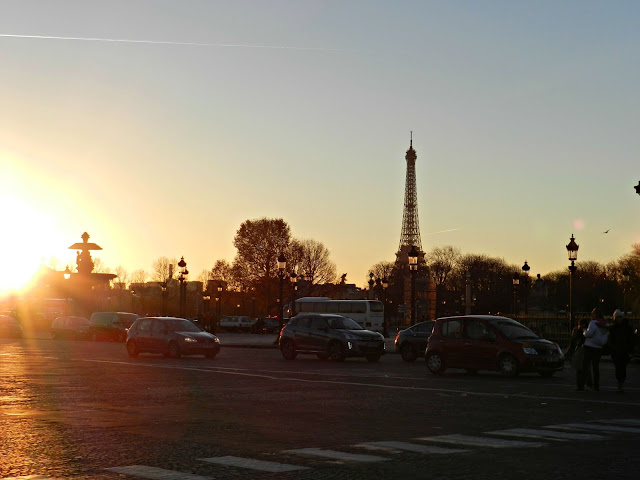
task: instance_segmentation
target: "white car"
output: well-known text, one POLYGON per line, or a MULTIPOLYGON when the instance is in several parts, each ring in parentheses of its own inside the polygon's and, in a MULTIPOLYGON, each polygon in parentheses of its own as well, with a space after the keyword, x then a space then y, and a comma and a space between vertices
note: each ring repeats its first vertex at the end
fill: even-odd
POLYGON ((251 331, 254 322, 255 321, 248 316, 226 316, 220 319, 219 326, 220 330, 233 331, 251 331))

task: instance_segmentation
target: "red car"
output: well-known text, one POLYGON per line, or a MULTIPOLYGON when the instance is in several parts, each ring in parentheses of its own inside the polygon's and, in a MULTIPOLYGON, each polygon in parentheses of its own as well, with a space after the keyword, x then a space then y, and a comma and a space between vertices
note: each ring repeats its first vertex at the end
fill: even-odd
POLYGON ((427 345, 425 357, 429 370, 435 374, 441 374, 448 368, 458 368, 465 369, 473 375, 479 370, 497 370, 504 376, 513 377, 522 372, 536 372, 548 378, 564 367, 564 355, 558 344, 541 338, 525 326, 514 320, 504 317, 484 315, 469 315, 437 319, 427 345))

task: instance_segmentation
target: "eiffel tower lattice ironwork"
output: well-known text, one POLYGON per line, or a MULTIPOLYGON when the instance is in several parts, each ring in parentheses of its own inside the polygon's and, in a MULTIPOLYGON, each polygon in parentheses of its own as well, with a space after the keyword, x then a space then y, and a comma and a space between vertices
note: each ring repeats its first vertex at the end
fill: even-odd
POLYGON ((415 164, 417 158, 417 154, 412 145, 412 133, 411 136, 410 147, 407 151, 405 157, 407 163, 404 206, 403 221, 399 249, 399 253, 407 249, 414 245, 418 251, 422 251, 418 214, 417 195, 415 164))

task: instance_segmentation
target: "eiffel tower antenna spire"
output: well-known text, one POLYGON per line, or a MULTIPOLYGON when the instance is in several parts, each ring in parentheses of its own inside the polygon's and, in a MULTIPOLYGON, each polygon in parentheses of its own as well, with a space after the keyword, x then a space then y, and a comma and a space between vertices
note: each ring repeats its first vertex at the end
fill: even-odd
POLYGON ((407 151, 405 157, 407 163, 403 220, 400 241, 399 252, 407 251, 414 245, 418 251, 422 251, 418 216, 417 193, 416 181, 415 164, 417 156, 412 144, 412 130, 410 133, 410 147, 407 151))

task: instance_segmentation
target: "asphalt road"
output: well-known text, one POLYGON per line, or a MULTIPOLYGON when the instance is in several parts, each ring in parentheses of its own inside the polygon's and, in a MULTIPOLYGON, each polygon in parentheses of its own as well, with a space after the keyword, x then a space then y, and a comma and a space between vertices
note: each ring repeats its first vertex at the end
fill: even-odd
POLYGON ((397 355, 388 354, 377 364, 354 358, 339 364, 301 355, 293 362, 284 361, 276 349, 224 348, 215 360, 198 357, 171 359, 149 354, 130 360, 123 344, 26 338, 22 340, 0 339, 0 478, 48 479, 282 479, 475 478, 636 478, 640 469, 636 446, 640 436, 640 365, 630 365, 627 393, 617 395, 612 364, 603 362, 601 392, 574 392, 573 371, 567 369, 549 380, 533 374, 507 380, 491 372, 473 376, 452 370, 440 377, 428 373, 423 361, 407 364, 397 355))

